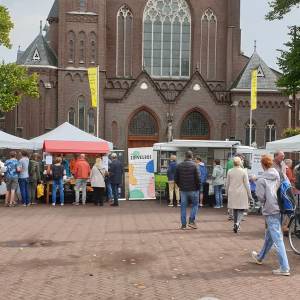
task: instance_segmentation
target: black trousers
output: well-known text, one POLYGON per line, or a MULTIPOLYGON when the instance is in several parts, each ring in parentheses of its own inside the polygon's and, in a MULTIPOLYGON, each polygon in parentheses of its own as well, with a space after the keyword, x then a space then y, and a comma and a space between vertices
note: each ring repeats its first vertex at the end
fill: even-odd
POLYGON ((103 187, 93 187, 93 200, 95 205, 98 205, 103 206, 104 196, 105 188, 103 187))

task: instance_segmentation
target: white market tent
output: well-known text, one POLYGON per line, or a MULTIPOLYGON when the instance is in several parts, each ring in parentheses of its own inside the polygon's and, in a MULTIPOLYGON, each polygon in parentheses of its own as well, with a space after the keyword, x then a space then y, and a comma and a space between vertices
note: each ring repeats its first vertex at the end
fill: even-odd
POLYGON ((44 142, 47 141, 62 141, 85 142, 107 142, 110 150, 113 150, 113 145, 112 143, 99 138, 92 135, 83 131, 67 122, 66 122, 51 131, 47 133, 32 139, 30 141, 33 145, 34 150, 38 150, 43 149, 44 142))
POLYGON ((266 150, 270 151, 271 152, 281 151, 286 152, 300 152, 300 135, 298 135, 284 139, 279 140, 272 142, 268 142, 266 145, 266 150))
POLYGON ((32 149, 32 143, 27 140, 14 136, 2 131, 0 131, 0 149, 32 149))

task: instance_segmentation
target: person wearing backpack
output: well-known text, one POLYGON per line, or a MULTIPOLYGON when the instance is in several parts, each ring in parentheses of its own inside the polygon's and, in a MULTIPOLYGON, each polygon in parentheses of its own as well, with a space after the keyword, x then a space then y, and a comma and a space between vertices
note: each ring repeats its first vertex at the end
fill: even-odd
POLYGON ((37 185, 40 180, 41 180, 40 171, 40 165, 38 161, 38 155, 39 154, 35 153, 34 154, 33 153, 29 162, 29 191, 29 203, 34 204, 36 204, 36 197, 37 185))
POLYGON ((55 206, 56 204, 56 195, 57 187, 59 188, 60 198, 60 202, 62 207, 64 204, 64 194, 63 177, 66 175, 65 170, 62 164, 62 159, 61 157, 57 157, 56 156, 54 166, 53 164, 51 168, 52 182, 52 205, 55 206))
POLYGON ((281 224, 281 216, 277 193, 280 186, 280 176, 278 172, 273 166, 273 158, 269 155, 264 155, 261 159, 261 164, 264 170, 264 172, 261 177, 257 181, 256 194, 262 205, 262 213, 265 217, 266 225, 265 239, 264 244, 260 252, 252 251, 252 257, 255 263, 261 265, 263 261, 273 246, 274 244, 277 254, 280 268, 272 271, 274 275, 289 276, 290 274, 290 269, 282 233, 281 224))

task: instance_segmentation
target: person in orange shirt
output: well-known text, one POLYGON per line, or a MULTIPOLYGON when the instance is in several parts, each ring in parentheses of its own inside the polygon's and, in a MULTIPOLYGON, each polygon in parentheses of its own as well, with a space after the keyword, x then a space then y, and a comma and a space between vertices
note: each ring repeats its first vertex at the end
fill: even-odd
POLYGON ((85 154, 80 154, 79 158, 76 161, 74 169, 74 177, 76 178, 75 191, 75 196, 76 194, 74 205, 79 205, 80 188, 82 191, 82 205, 86 205, 86 191, 87 181, 90 177, 90 175, 91 169, 89 164, 86 160, 85 158, 85 154))
POLYGON ((70 161, 70 170, 72 175, 74 175, 75 171, 75 166, 77 158, 77 156, 75 153, 73 157, 70 161))

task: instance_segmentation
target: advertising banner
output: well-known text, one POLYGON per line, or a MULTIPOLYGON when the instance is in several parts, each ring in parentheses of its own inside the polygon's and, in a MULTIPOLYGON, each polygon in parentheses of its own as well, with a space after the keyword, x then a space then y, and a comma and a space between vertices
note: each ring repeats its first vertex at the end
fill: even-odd
POLYGON ((153 147, 147 147, 143 148, 128 148, 129 178, 129 200, 138 200, 155 199, 155 190, 154 167, 154 162, 153 147))

